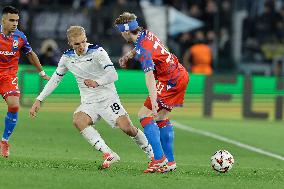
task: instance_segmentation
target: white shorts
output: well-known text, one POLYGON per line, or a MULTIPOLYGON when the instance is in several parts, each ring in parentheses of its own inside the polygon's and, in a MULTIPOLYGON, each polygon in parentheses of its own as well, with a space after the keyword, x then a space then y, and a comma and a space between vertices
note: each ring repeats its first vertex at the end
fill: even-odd
POLYGON ((113 97, 102 101, 88 104, 86 103, 82 104, 78 107, 74 113, 83 112, 90 116, 93 122, 93 124, 97 124, 95 123, 102 118, 112 127, 115 128, 117 127, 116 122, 117 118, 121 116, 126 115, 128 116, 127 112, 121 104, 120 99, 117 97, 113 97))

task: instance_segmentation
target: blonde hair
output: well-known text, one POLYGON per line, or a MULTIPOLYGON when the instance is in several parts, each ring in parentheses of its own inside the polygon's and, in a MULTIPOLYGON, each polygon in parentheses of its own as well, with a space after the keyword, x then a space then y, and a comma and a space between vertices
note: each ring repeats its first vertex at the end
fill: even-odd
POLYGON ((135 14, 127 12, 125 12, 122 14, 117 18, 116 18, 115 22, 116 26, 118 24, 124 24, 129 22, 130 21, 136 20, 137 16, 135 14))
MULTIPOLYGON (((124 24, 137 19, 137 17, 134 13, 126 12, 122 13, 124 14, 119 15, 119 17, 115 19, 115 20, 114 24, 116 25, 120 24, 124 24)), ((138 27, 138 28, 132 31, 129 31, 132 33, 136 35, 137 33, 138 35, 138 32, 142 30, 142 27, 138 27)))
POLYGON ((81 35, 86 35, 85 29, 81 26, 70 26, 67 30, 67 38, 69 42, 71 38, 80 36, 81 35))

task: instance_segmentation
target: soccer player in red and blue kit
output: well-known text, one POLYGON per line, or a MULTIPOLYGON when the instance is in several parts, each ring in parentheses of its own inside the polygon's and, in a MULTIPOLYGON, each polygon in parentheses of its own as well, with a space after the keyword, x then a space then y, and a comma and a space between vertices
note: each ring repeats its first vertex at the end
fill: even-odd
POLYGON ((174 159, 173 148, 174 133, 173 126, 168 117, 169 114, 174 107, 182 106, 183 104, 185 92, 188 84, 189 78, 188 73, 184 67, 179 62, 176 56, 168 51, 157 37, 153 33, 138 26, 137 18, 135 14, 125 12, 115 20, 115 24, 125 40, 134 43, 135 48, 119 60, 120 66, 125 67, 128 60, 134 57, 140 61, 143 70, 145 74, 146 85, 150 94, 139 111, 138 116, 147 138, 153 148, 154 156, 148 167, 144 172, 146 173, 171 171, 176 169, 176 163, 174 159))
POLYGON ((5 100, 8 107, 8 111, 5 118, 5 127, 1 142, 0 141, 1 155, 7 158, 9 155, 9 146, 8 141, 17 123, 18 118, 19 102, 20 92, 18 86, 18 80, 17 75, 18 67, 18 63, 20 55, 20 51, 26 55, 30 63, 35 66, 37 70, 42 78, 48 80, 49 78, 44 72, 37 56, 32 50, 28 42, 26 37, 23 32, 19 31, 17 28, 19 20, 19 11, 15 8, 11 6, 5 6, 2 11, 2 22, 0 26, 0 90, 0 94, 5 100))

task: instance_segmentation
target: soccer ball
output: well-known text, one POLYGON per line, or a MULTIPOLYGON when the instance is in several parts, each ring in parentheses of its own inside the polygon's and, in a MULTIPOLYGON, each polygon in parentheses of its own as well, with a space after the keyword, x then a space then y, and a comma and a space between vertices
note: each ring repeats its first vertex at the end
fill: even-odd
POLYGON ((228 172, 232 167, 234 163, 234 158, 228 151, 224 150, 219 150, 215 152, 211 158, 211 165, 214 170, 218 172, 223 173, 228 172))

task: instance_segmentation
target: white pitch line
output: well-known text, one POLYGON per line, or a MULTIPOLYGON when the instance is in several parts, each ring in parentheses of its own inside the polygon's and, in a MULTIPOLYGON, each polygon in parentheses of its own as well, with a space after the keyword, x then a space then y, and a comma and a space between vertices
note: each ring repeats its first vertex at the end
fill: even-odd
POLYGON ((204 131, 185 125, 179 123, 174 121, 172 121, 175 127, 186 131, 198 134, 205 136, 221 141, 246 149, 254 152, 278 159, 284 161, 284 157, 280 155, 270 152, 264 150, 259 148, 255 147, 227 138, 210 132, 204 131))

